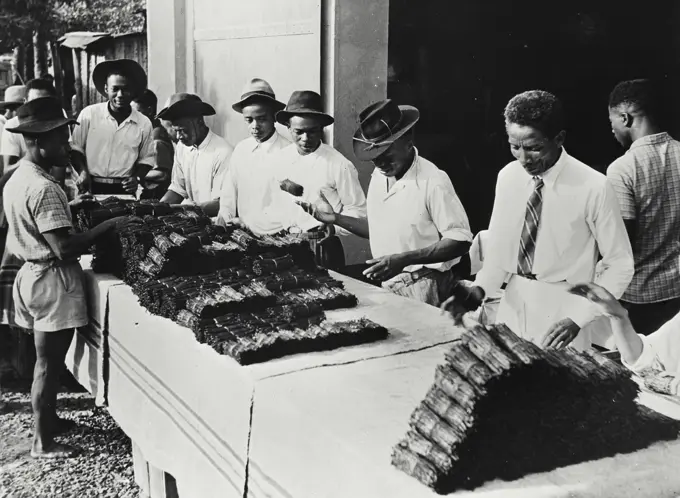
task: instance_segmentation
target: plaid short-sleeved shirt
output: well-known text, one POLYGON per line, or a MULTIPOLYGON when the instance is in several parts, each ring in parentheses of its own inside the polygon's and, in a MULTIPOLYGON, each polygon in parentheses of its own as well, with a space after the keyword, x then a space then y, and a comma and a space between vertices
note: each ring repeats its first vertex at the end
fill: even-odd
POLYGON ((62 228, 72 228, 71 214, 66 195, 54 178, 34 163, 22 159, 16 172, 6 184, 3 195, 3 202, 8 224, 7 249, 24 261, 44 261, 55 259, 56 256, 44 237, 44 233, 62 228))
POLYGON ((616 191, 623 220, 635 220, 636 238, 633 242, 635 265, 635 274, 622 300, 638 304, 659 302, 680 297, 680 142, 672 139, 666 132, 647 136, 635 141, 625 155, 613 162, 608 168, 607 175, 616 191))

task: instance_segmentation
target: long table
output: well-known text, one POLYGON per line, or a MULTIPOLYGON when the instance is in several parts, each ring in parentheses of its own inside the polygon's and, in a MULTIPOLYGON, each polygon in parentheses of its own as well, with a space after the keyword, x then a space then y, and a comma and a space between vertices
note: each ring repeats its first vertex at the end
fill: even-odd
MULTIPOLYGON (((149 314, 138 303, 130 288, 115 278, 86 271, 93 325, 77 333, 66 362, 75 376, 108 410, 135 444, 136 456, 174 477, 180 498, 243 497, 392 497, 417 498, 437 495, 390 465, 391 448, 406 432, 410 413, 426 393, 446 349, 461 333, 436 309, 340 275, 333 275, 360 299, 358 308, 329 312, 329 318, 340 320, 365 316, 389 328, 391 336, 385 341, 331 351, 292 356, 245 367, 197 342, 191 331, 166 319, 149 314)), ((492 482, 473 492, 456 492, 455 496, 505 497, 628 496, 674 496, 680 492, 680 475, 672 469, 680 466, 680 441, 658 443, 639 452, 563 468, 511 482, 492 482)), ((680 403, 647 392, 640 400, 669 415, 680 418, 680 403)))

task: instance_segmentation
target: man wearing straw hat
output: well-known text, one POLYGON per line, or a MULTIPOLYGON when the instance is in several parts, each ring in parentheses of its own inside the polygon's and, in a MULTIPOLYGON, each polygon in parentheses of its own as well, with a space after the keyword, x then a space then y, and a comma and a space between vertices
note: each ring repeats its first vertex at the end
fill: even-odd
MULTIPOLYGON (((285 109, 277 113, 276 118, 279 123, 288 127, 294 142, 276 155, 275 173, 286 192, 278 196, 283 201, 275 207, 285 218, 285 223, 290 227, 303 233, 316 253, 317 264, 336 271, 344 267, 345 259, 341 241, 335 234, 334 224, 326 224, 315 219, 295 204, 296 199, 308 203, 315 202, 322 193, 335 211, 351 217, 366 217, 366 198, 359 182, 357 170, 352 163, 334 148, 322 142, 324 128, 332 124, 335 119, 323 111, 322 97, 314 91, 294 91, 285 109)), ((338 233, 344 235, 349 233, 340 227, 338 233)))
POLYGON ((225 223, 237 220, 256 234, 273 234, 285 228, 272 211, 272 188, 278 189, 278 185, 273 184, 272 155, 291 143, 278 133, 275 126, 275 114, 286 106, 277 100, 273 90, 267 81, 256 78, 247 83, 238 102, 231 107, 243 116, 251 136, 243 140, 235 147, 224 183, 220 200, 219 223, 225 223))
POLYGON ((369 240, 373 258, 366 263, 370 265, 364 272, 367 277, 381 283, 383 287, 397 294, 437 306, 449 296, 456 279, 468 276, 470 267, 468 252, 472 238, 466 213, 447 174, 419 154, 414 145, 413 129, 419 118, 419 112, 415 107, 397 104, 388 99, 370 105, 359 114, 360 125, 354 136, 353 144, 355 155, 362 160, 371 160, 375 166, 367 195, 368 217, 357 218, 334 210, 322 197, 315 205, 303 204, 305 210, 326 223, 333 223, 369 240))
POLYGON ((70 209, 65 193, 49 173, 54 166, 62 166, 68 163, 68 125, 76 122, 66 117, 57 98, 48 97, 30 101, 17 110, 18 124, 6 131, 23 134, 26 142, 27 150, 15 173, 6 184, 3 195, 3 202, 9 225, 7 245, 9 250, 25 262, 17 274, 13 290, 16 323, 19 327, 33 331, 37 357, 32 389, 32 402, 35 420, 34 437, 31 453, 34 458, 60 458, 73 456, 73 448, 54 442, 53 436, 69 427, 56 414, 56 398, 59 374, 75 328, 88 324, 87 304, 78 257, 87 251, 97 238, 109 230, 127 223, 127 219, 122 218, 106 221, 86 233, 73 234, 70 209))
POLYGON ((170 121, 179 141, 176 148, 170 188, 160 201, 172 204, 191 203, 200 206, 207 216, 216 217, 219 210, 219 202, 222 185, 233 149, 227 141, 210 130, 203 117, 216 114, 215 109, 195 94, 178 93, 171 96, 167 106, 158 114, 158 119, 170 121))
POLYGON ((143 92, 147 85, 147 77, 143 68, 136 62, 127 58, 102 62, 95 67, 92 76, 93 82, 98 92, 107 98, 107 102, 91 105, 82 110, 78 118, 79 125, 73 132, 71 143, 73 165, 80 174, 81 189, 90 189, 93 194, 135 194, 139 183, 154 166, 154 151, 152 135, 152 125, 149 119, 130 107, 133 97, 143 92))

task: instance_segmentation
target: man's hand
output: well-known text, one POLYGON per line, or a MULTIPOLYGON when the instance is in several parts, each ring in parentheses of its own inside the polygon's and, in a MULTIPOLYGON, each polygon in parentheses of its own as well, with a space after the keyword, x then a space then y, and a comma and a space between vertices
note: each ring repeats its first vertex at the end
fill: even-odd
POLYGON ((78 176, 76 183, 79 192, 91 192, 91 176, 87 170, 83 169, 78 176))
POLYGON ((131 176, 123 180, 122 184, 123 188, 128 194, 135 195, 137 191, 138 185, 138 180, 135 176, 131 176))
POLYGON ((94 202, 94 198, 93 195, 87 193, 85 194, 81 194, 69 202, 70 207, 78 207, 82 205, 82 204, 86 204, 92 202, 94 202))
POLYGON ((613 295, 603 287, 594 283, 577 284, 569 289, 570 293, 586 298, 598 307, 605 315, 616 318, 623 318, 627 317, 627 311, 613 295))
POLYGON ((297 200, 295 201, 300 207, 317 220, 325 224, 334 225, 336 221, 336 214, 328 201, 322 192, 319 192, 319 197, 316 202, 312 204, 297 200))
POLYGON ((580 326, 576 324, 571 318, 565 318, 553 324, 542 341, 541 346, 545 349, 560 349, 571 343, 577 336, 580 330, 580 326))
POLYGON ((362 272, 369 279, 380 281, 386 281, 402 272, 405 267, 408 266, 408 263, 403 255, 399 254, 395 254, 369 260, 366 263, 373 266, 371 266, 362 272))
POLYGON ((467 286, 459 281, 454 284, 452 291, 452 296, 442 303, 440 307, 443 313, 448 313, 455 323, 460 325, 462 318, 467 312, 476 310, 483 303, 485 296, 484 290, 478 286, 467 286))

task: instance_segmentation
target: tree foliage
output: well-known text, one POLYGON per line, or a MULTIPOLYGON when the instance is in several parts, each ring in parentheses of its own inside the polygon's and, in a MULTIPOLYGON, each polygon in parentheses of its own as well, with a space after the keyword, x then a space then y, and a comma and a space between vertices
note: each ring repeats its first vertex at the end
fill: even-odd
POLYGON ((28 44, 35 31, 39 31, 48 39, 55 39, 70 31, 97 31, 115 34, 136 31, 143 31, 145 27, 145 16, 141 12, 146 6, 146 0, 0 0, 0 50, 8 51, 20 44, 28 44))

